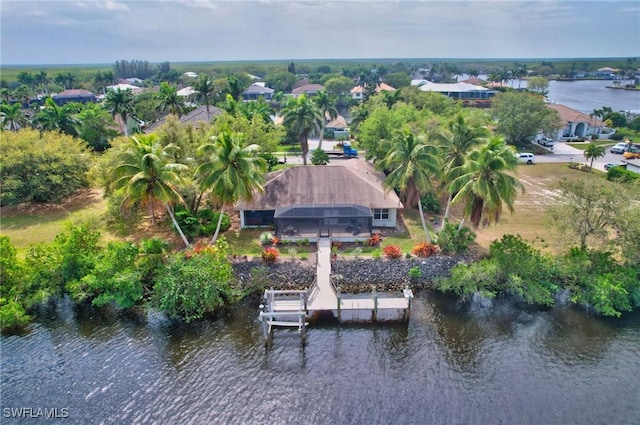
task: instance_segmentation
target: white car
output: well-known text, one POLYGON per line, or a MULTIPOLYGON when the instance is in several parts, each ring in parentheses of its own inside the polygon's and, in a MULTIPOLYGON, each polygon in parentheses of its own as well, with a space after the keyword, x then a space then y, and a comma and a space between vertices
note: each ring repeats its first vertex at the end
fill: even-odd
POLYGON ((538 145, 539 144, 546 147, 553 147, 554 145, 554 140, 550 138, 544 137, 538 141, 538 145))
POLYGON ((529 165, 534 164, 535 160, 535 158, 534 154, 530 153, 517 153, 517 157, 520 163, 524 163, 529 165))
POLYGON ((611 147, 610 152, 616 154, 620 154, 624 153, 627 149, 628 148, 628 144, 626 143, 620 142, 611 147))

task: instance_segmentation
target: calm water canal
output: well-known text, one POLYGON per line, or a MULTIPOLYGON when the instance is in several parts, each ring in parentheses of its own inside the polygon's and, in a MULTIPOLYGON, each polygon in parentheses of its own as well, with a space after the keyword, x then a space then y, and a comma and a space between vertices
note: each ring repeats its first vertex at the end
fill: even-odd
MULTIPOLYGON (((580 311, 559 308, 547 311, 527 311, 500 299, 492 308, 459 305, 454 299, 435 294, 419 294, 409 324, 387 326, 320 326, 311 328, 307 346, 301 349, 296 331, 277 331, 272 348, 264 349, 254 306, 240 306, 221 319, 178 329, 157 315, 138 321, 92 311, 75 312, 69 305, 53 309, 25 335, 2 337, 2 407, 68 408, 69 418, 52 421, 73 424, 497 424, 640 424, 640 313, 617 320, 593 318, 580 311)), ((37 422, 3 417, 1 424, 37 422)))

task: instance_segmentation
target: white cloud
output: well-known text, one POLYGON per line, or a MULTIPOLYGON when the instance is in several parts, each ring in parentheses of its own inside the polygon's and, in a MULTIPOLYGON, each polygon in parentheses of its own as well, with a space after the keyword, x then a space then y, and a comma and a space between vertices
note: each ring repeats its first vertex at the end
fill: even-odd
POLYGON ((62 61, 67 63, 108 62, 124 58, 134 58, 153 61, 175 61, 374 57, 539 57, 638 56, 637 41, 640 37, 638 18, 640 7, 636 1, 443 1, 295 1, 291 0, 249 1, 178 0, 160 1, 147 0, 127 1, 108 0, 54 1, 25 1, 2 0, 1 33, 3 63, 40 63, 62 61), (43 39, 56 41, 42 44, 43 39))

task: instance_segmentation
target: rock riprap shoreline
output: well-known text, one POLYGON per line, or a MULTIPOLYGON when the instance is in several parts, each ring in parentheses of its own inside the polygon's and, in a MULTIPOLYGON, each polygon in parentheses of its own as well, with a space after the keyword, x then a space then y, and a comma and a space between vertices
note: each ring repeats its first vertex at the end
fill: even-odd
MULTIPOLYGON (((351 293, 370 292, 373 284, 379 292, 402 290, 408 283, 412 289, 427 289, 433 287, 433 280, 437 277, 445 277, 450 275, 451 268, 460 262, 459 258, 443 256, 434 256, 423 259, 417 258, 396 260, 378 259, 361 259, 339 260, 332 262, 332 273, 335 281, 341 288, 343 292, 351 293), (410 278, 409 270, 415 267, 419 268, 422 276, 410 278)), ((253 261, 235 262, 233 266, 236 277, 240 282, 251 282, 257 272, 252 274, 252 270, 263 268, 264 272, 261 276, 266 286, 276 289, 303 289, 311 286, 315 280, 316 274, 316 266, 309 263, 296 261, 283 261, 267 266, 261 260, 251 260, 253 261)))

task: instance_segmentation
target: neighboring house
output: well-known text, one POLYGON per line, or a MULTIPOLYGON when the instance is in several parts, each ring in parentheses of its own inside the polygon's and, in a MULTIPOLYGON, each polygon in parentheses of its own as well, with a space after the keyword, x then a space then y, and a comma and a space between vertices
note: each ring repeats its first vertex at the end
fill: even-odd
MULTIPOLYGON (((363 100, 364 98, 364 87, 360 85, 353 87, 350 92, 352 99, 363 100)), ((376 86, 375 92, 378 93, 382 91, 395 91, 396 89, 386 83, 382 82, 376 86)))
POLYGON ((240 212, 241 227, 274 226, 276 234, 279 238, 316 240, 320 231, 325 236, 328 232, 334 240, 349 241, 362 240, 370 237, 374 229, 382 227, 397 227, 397 210, 403 207, 395 191, 385 191, 382 185, 384 174, 377 171, 368 162, 358 159, 340 160, 340 165, 314 166, 299 166, 268 173, 263 193, 257 193, 252 202, 239 202, 235 207, 240 212))
POLYGON ((257 82, 248 87, 245 91, 241 94, 243 101, 250 101, 257 100, 262 96, 265 100, 269 100, 273 97, 275 90, 271 88, 265 86, 265 82, 257 82))
POLYGON ((192 88, 194 87, 188 86, 177 91, 177 94, 178 96, 187 98, 194 95, 198 93, 197 91, 192 88))
POLYGON ((616 70, 612 68, 608 67, 602 67, 604 68, 599 68, 593 75, 600 78, 610 79, 614 79, 616 70))
POLYGON ((324 91, 325 87, 320 84, 306 84, 293 89, 291 93, 293 97, 298 97, 304 94, 310 97, 316 95, 320 91, 324 91))
MULTIPOLYGON (((224 112, 215 106, 209 106, 209 113, 207 114, 206 105, 202 105, 187 114, 183 115, 178 119, 181 124, 190 124, 196 128, 198 128, 201 124, 209 122, 219 115, 220 115, 224 112)), ((160 120, 150 125, 144 129, 144 133, 153 133, 166 122, 167 117, 165 117, 160 120)))
POLYGON ((496 94, 496 91, 480 86, 463 82, 453 83, 433 83, 427 80, 413 80, 411 85, 417 85, 421 91, 427 91, 440 93, 452 99, 488 99, 492 97, 496 94))
POLYGON ((640 174, 640 159, 622 159, 621 162, 625 164, 626 164, 626 170, 636 173, 640 174))
POLYGON ((95 94, 86 90, 78 89, 72 89, 70 90, 66 90, 52 96, 53 101, 60 106, 70 102, 87 103, 93 103, 97 102, 97 98, 95 94))
POLYGON ((130 84, 126 84, 120 83, 120 84, 109 86, 106 87, 107 90, 117 90, 119 89, 124 91, 125 90, 130 89, 133 94, 137 94, 143 92, 143 88, 130 84))
POLYGON ((347 129, 347 125, 346 121, 344 117, 339 114, 337 118, 327 123, 325 127, 325 134, 330 134, 332 139, 342 139, 349 140, 349 134, 347 129))
POLYGON ((557 111, 560 115, 563 126, 556 136, 556 139, 561 140, 566 140, 576 138, 586 138, 593 134, 601 134, 604 126, 602 122, 586 114, 563 105, 559 104, 547 104, 548 107, 557 111))

